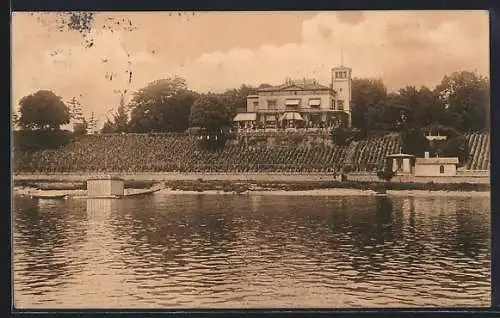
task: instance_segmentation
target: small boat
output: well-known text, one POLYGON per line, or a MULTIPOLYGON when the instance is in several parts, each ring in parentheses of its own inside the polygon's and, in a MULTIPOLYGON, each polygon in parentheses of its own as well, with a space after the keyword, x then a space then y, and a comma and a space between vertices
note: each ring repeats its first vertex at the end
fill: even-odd
POLYGON ((31 198, 42 199, 66 199, 67 197, 67 195, 65 194, 31 194, 30 196, 31 198))
POLYGON ((148 189, 136 192, 128 193, 123 195, 123 197, 133 197, 145 195, 152 194, 162 189, 159 187, 156 188, 148 189))

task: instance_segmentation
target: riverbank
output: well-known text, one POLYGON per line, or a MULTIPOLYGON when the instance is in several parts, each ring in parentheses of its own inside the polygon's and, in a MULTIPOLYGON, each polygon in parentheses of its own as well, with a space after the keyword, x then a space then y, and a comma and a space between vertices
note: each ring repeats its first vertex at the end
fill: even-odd
MULTIPOLYGON (((343 181, 303 181, 289 182, 267 181, 233 181, 205 180, 200 178, 196 180, 172 180, 160 182, 150 181, 125 181, 125 189, 148 189, 159 185, 164 191, 187 193, 211 193, 220 194, 261 193, 276 192, 288 194, 322 194, 327 192, 331 194, 371 194, 384 193, 397 195, 405 193, 405 195, 416 195, 433 193, 434 194, 454 192, 461 193, 479 192, 490 193, 490 185, 484 184, 454 183, 450 184, 436 183, 414 183, 343 181)), ((68 193, 86 193, 86 182, 54 181, 50 180, 38 181, 14 180, 14 189, 17 194, 28 191, 52 191, 68 193)))

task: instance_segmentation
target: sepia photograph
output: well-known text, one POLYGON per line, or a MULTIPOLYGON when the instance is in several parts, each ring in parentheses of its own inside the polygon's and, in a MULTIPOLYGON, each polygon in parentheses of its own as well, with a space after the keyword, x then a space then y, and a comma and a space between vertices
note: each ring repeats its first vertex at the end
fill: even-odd
POLYGON ((489 12, 484 10, 383 10, 375 11, 119 11, 11 12, 11 195, 12 305, 15 310, 74 309, 291 309, 298 308, 349 309, 491 307, 490 62, 489 12))

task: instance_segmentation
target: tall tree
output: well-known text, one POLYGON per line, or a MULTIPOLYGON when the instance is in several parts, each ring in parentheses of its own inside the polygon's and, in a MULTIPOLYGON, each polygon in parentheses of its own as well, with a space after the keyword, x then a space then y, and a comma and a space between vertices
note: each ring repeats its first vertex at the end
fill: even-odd
POLYGON ((23 129, 31 130, 35 129, 42 130, 59 130, 60 126, 70 122, 70 113, 68 108, 62 100, 61 97, 48 90, 40 90, 35 93, 24 97, 19 101, 21 115, 19 119, 19 124, 23 129))
POLYGON ((131 111, 130 128, 131 132, 178 132, 186 130, 189 126, 189 115, 193 104, 196 99, 198 94, 188 90, 185 80, 179 77, 156 80, 134 93, 130 106, 131 111))
POLYGON ((243 85, 236 89, 228 90, 221 95, 225 98, 225 101, 233 113, 246 111, 247 105, 247 96, 252 95, 257 93, 257 89, 251 86, 243 85))
POLYGON ((98 122, 94 112, 92 112, 88 120, 85 120, 85 121, 87 125, 87 131, 91 133, 95 133, 97 128, 97 122, 98 122))
POLYGON ((210 94, 203 95, 198 98, 193 105, 190 116, 190 123, 192 127, 199 127, 211 132, 215 132, 225 128, 231 125, 234 112, 232 108, 227 102, 227 96, 208 93, 210 94))
POLYGON ((450 75, 445 76, 439 85, 437 85, 435 90, 445 106, 447 116, 452 119, 453 127, 461 131, 477 131, 489 129, 489 121, 490 101, 489 97, 490 91, 489 82, 488 78, 473 72, 467 71, 455 72, 450 75))
POLYGON ((366 132, 368 128, 367 122, 374 121, 366 116, 374 115, 373 111, 385 101, 387 97, 387 89, 381 79, 365 78, 354 78, 352 81, 352 125, 357 128, 366 132))
POLYGON ((391 93, 386 96, 386 98, 369 108, 365 116, 366 127, 370 130, 374 130, 383 132, 398 131, 403 130, 407 120, 408 107, 403 101, 400 95, 396 93, 391 93))
POLYGON ((81 105, 80 103, 76 97, 72 97, 67 103, 67 104, 69 108, 70 115, 70 119, 73 123, 73 124, 81 122, 85 119, 84 118, 81 105))
POLYGON ((202 147, 212 150, 224 147, 226 141, 229 137, 227 128, 231 126, 234 113, 234 110, 228 100, 228 96, 223 94, 219 95, 210 93, 201 96, 194 102, 190 116, 190 123, 191 127, 197 127, 202 129, 200 135, 201 139, 200 143, 202 147))
POLYGON ((128 115, 125 106, 124 96, 122 92, 120 99, 120 103, 118 107, 117 111, 114 117, 114 123, 116 128, 116 132, 126 132, 128 127, 128 115))
POLYGON ((444 105, 435 91, 430 90, 428 87, 423 86, 419 89, 415 103, 411 105, 411 119, 412 125, 416 127, 424 127, 433 124, 446 124, 445 111, 444 105))

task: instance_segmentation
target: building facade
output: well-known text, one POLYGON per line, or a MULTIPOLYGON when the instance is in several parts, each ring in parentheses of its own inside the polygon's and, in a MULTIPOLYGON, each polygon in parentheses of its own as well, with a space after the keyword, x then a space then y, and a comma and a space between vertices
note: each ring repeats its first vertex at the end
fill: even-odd
POLYGON ((457 172, 457 166, 459 162, 458 158, 454 157, 436 157, 432 158, 426 157, 424 158, 417 158, 415 164, 415 176, 425 176, 429 177, 448 176, 456 176, 457 172))
POLYGON ((308 127, 313 128, 322 128, 333 127, 340 124, 347 126, 351 126, 351 69, 346 67, 332 68, 331 81, 329 86, 323 85, 314 80, 287 80, 282 85, 260 88, 257 95, 247 95, 247 108, 245 113, 239 113, 234 120, 246 125, 250 124, 266 128, 308 127))

